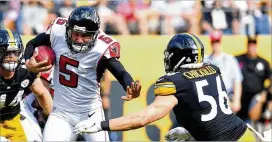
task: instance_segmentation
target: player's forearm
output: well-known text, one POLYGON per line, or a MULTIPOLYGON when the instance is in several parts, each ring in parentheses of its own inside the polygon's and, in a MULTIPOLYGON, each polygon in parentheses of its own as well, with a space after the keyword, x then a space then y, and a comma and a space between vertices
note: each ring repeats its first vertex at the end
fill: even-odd
POLYGON ((108 63, 107 68, 119 82, 121 84, 125 91, 126 91, 126 87, 131 85, 130 84, 134 81, 133 80, 131 76, 125 69, 123 66, 118 60, 114 59, 109 59, 108 63))
MULTIPOLYGON (((115 131, 130 130, 139 128, 143 127, 148 124, 158 120, 162 118, 170 112, 176 104, 177 102, 176 98, 173 97, 175 96, 158 96, 160 97, 156 97, 155 101, 143 110, 137 113, 109 120, 108 126, 108 130, 115 131), (168 102, 165 102, 165 100, 168 100, 168 102)), ((106 125, 101 125, 103 130, 106 130, 102 127, 106 125)), ((106 127, 107 129, 107 124, 106 127)))
POLYGON ((50 94, 48 93, 50 92, 45 92, 41 95, 37 95, 36 97, 40 105, 43 109, 46 115, 48 115, 51 111, 53 107, 53 102, 50 94))
POLYGON ((130 75, 127 71, 121 71, 123 72, 119 72, 119 76, 116 77, 116 78, 122 86, 125 91, 126 91, 127 86, 131 86, 130 85, 133 81, 132 77, 130 75))
MULTIPOLYGON (((112 131, 119 131, 130 130, 140 128, 145 126, 146 124, 147 126, 148 120, 147 122, 145 116, 140 114, 141 113, 136 113, 128 116, 125 116, 109 120, 109 130, 112 131)), ((103 130, 103 126, 102 124, 102 128, 103 130)))
POLYGON ((43 84, 40 78, 36 78, 33 83, 30 87, 29 89, 34 93, 41 107, 42 107, 46 114, 49 114, 51 112, 53 105, 52 97, 51 96, 48 90, 47 91, 47 86, 43 86, 46 84, 43 84))

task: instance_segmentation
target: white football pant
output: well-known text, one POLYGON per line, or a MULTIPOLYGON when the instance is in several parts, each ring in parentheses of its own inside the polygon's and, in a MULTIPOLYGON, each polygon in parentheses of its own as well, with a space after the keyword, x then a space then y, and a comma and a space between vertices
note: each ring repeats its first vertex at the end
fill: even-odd
MULTIPOLYGON (((78 123, 89 118, 90 118, 95 121, 99 122, 105 120, 104 115, 104 113, 102 107, 95 110, 89 112, 79 113, 74 113, 65 111, 54 107, 52 113, 50 114, 45 126, 43 134, 43 141, 76 141, 77 137, 78 136, 71 131, 73 131, 73 127, 78 123)), ((107 131, 100 131, 100 132, 92 134, 83 134, 85 141, 109 141, 109 136, 107 131)))
POLYGON ((34 117, 34 112, 37 110, 31 106, 31 105, 35 99, 35 96, 32 94, 30 94, 20 102, 21 108, 21 112, 20 112, 22 119, 21 118, 21 123, 23 127, 25 133, 28 141, 42 141, 42 134, 41 129, 35 116, 34 117))

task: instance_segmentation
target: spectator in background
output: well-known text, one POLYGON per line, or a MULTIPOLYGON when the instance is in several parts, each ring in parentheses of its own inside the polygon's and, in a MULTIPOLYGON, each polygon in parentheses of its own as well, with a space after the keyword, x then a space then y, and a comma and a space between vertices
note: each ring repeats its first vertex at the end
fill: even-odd
POLYGON ((223 7, 222 5, 222 1, 218 0, 215 0, 213 3, 213 7, 211 8, 204 8, 203 11, 203 19, 202 26, 205 34, 212 32, 215 28, 215 30, 222 30, 224 34, 232 34, 232 27, 233 17, 232 13, 233 9, 231 7, 227 8, 223 7))
POLYGON ((27 35, 29 35, 41 33, 45 31, 45 29, 43 23, 43 22, 47 15, 47 9, 43 7, 41 3, 39 1, 33 0, 27 1, 29 0, 23 0, 24 3, 22 7, 22 11, 21 11, 23 15, 23 33, 27 35))
POLYGON ((99 15, 101 20, 101 24, 100 29, 103 31, 107 31, 105 30, 107 25, 108 24, 109 24, 116 28, 117 32, 122 35, 129 35, 129 32, 128 27, 125 20, 123 16, 122 16, 118 13, 115 12, 108 7, 108 0, 99 0, 95 1, 90 1, 88 2, 90 6, 95 6, 97 7, 97 11, 99 15))
POLYGON ((7 11, 8 11, 9 7, 9 1, 0 1, 0 28, 4 27, 4 16, 7 11))
POLYGON ((17 22, 18 18, 19 20, 20 15, 20 11, 21 5, 19 0, 11 0, 7 2, 8 9, 5 14, 3 18, 4 18, 3 21, 4 19, 4 24, 5 28, 8 28, 12 30, 17 30, 18 27, 17 22))
POLYGON ((266 60, 262 58, 257 55, 257 40, 254 38, 249 38, 248 41, 247 53, 237 56, 240 68, 242 71, 243 77, 244 79, 242 83, 242 105, 243 103, 241 110, 237 115, 242 119, 249 122, 249 118, 248 114, 250 102, 255 95, 260 93, 261 92, 265 89, 264 84, 265 80, 270 78, 270 69, 269 64, 266 60))
MULTIPOLYGON (((150 27, 152 27, 151 29, 157 29, 156 28, 158 26, 160 14, 159 10, 155 7, 150 8, 153 2, 152 2, 148 0, 147 1, 137 0, 129 0, 127 1, 121 1, 117 7, 117 12, 123 16, 125 18, 126 22, 127 23, 131 33, 136 34, 146 35, 149 34, 150 27), (155 24, 155 28, 154 27, 154 23, 155 24)), ((151 33, 156 33, 153 31, 151 31, 151 33)))
POLYGON ((185 1, 171 0, 167 0, 165 3, 165 11, 163 12, 165 17, 165 25, 164 23, 166 34, 171 35, 182 32, 188 32, 194 34, 198 34, 200 33, 199 22, 200 16, 199 18, 200 12, 200 2, 198 1, 185 1))
POLYGON ((59 11, 58 11, 60 15, 60 17, 68 18, 70 14, 72 11, 76 6, 73 2, 72 0, 63 0, 65 1, 61 1, 59 11))
POLYGON ((39 3, 38 4, 42 6, 44 8, 48 10, 53 10, 57 12, 55 9, 55 4, 52 0, 48 0, 42 1, 43 0, 39 1, 39 3))
MULTIPOLYGON (((265 130, 270 129, 271 129, 272 123, 271 118, 272 120, 272 86, 270 83, 270 87, 264 91, 260 92, 260 93, 255 95, 251 101, 249 108, 249 117, 252 121, 252 125, 259 133, 263 133, 265 130)), ((271 82, 272 80, 272 75, 271 77, 271 82)))
POLYGON ((48 10, 47 13, 46 17, 47 18, 43 19, 43 27, 42 27, 44 30, 45 31, 51 23, 52 22, 56 19, 57 19, 58 16, 57 15, 55 12, 56 11, 51 10, 48 10))
POLYGON ((261 2, 254 1, 250 0, 245 0, 247 1, 235 1, 236 7, 238 7, 240 10, 240 34, 243 34, 253 36, 257 34, 270 34, 271 32, 271 16, 269 16, 269 9, 271 6, 271 1, 262 0, 261 2))
POLYGON ((271 8, 271 1, 262 1, 260 4, 258 12, 257 10, 255 16, 256 30, 256 34, 267 34, 265 35, 271 34, 271 18, 268 13, 269 8, 271 8))
POLYGON ((254 13, 256 9, 256 4, 255 2, 250 0, 245 0, 247 1, 242 1, 236 2, 236 7, 239 8, 240 22, 240 31, 239 29, 240 34, 254 36, 256 33, 256 26, 254 17, 254 13))
POLYGON ((222 32, 220 31, 214 31, 210 34, 210 38, 212 46, 212 54, 208 56, 206 56, 206 61, 210 62, 220 68, 222 77, 225 84, 226 90, 231 101, 231 105, 232 109, 233 112, 237 112, 240 110, 241 106, 241 93, 242 87, 241 89, 243 77, 237 61, 235 57, 222 51, 221 38, 222 40, 222 32))

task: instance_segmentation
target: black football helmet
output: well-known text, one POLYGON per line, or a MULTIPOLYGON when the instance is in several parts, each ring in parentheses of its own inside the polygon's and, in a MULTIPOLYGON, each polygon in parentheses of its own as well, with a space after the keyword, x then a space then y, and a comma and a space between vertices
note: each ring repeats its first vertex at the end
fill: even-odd
POLYGON ((1 67, 6 70, 11 72, 17 70, 20 66, 22 64, 23 54, 24 47, 20 36, 15 32, 10 30, 11 29, 0 29, 0 61, 1 67), (13 62, 6 61, 3 59, 13 53, 18 57, 18 60, 13 62))
POLYGON ((167 73, 172 72, 174 72, 181 68, 182 65, 188 64, 201 63, 203 62, 204 52, 204 47, 202 43, 199 38, 192 34, 186 33, 182 33, 180 34, 176 34, 169 42, 164 52, 164 58, 165 70, 167 73))
POLYGON ((73 10, 68 19, 66 26, 66 41, 69 46, 69 48, 73 51, 77 53, 80 52, 84 52, 92 48, 95 44, 96 39, 99 31, 100 25, 100 19, 98 14, 94 8, 89 6, 80 6, 82 7, 78 7, 73 10), (76 32, 85 34, 91 36, 92 38, 89 42, 85 43, 78 43, 72 40, 72 32, 76 32))

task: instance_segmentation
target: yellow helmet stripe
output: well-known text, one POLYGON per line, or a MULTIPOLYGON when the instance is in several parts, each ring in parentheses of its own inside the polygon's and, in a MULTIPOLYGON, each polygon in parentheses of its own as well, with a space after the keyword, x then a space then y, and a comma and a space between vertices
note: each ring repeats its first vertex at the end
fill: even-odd
POLYGON ((16 46, 14 36, 11 30, 10 29, 6 29, 8 33, 10 40, 9 41, 9 45, 12 46, 16 46))
POLYGON ((197 58, 198 61, 196 62, 200 63, 202 59, 201 50, 201 44, 200 46, 198 39, 197 41, 196 37, 188 33, 184 33, 189 36, 193 39, 197 46, 198 54, 198 60, 197 58))

